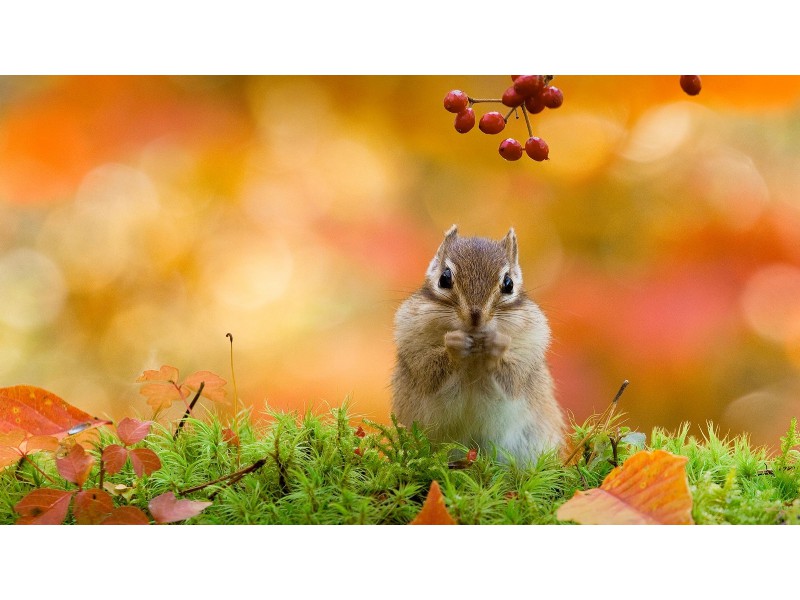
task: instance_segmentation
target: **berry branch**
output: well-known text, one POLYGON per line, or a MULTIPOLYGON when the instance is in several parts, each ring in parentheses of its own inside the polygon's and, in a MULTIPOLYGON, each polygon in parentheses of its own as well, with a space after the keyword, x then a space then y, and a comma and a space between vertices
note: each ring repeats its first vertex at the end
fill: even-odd
MULTIPOLYGON (((478 103, 501 103, 510 109, 504 117, 499 111, 486 112, 479 120, 479 128, 484 134, 494 135, 504 130, 511 115, 522 109, 528 131, 528 139, 525 144, 525 151, 532 160, 541 161, 549 159, 549 148, 545 141, 533 135, 528 114, 537 114, 547 108, 556 109, 563 103, 563 93, 559 88, 550 85, 553 75, 521 75, 512 77, 512 85, 506 89, 501 98, 474 98, 460 90, 452 90, 444 97, 444 107, 448 111, 456 114, 454 126, 459 133, 466 133, 474 127, 476 118, 473 106, 478 103)), ((508 138, 499 145, 499 154, 508 161, 515 161, 522 157, 523 147, 515 138, 508 138)))

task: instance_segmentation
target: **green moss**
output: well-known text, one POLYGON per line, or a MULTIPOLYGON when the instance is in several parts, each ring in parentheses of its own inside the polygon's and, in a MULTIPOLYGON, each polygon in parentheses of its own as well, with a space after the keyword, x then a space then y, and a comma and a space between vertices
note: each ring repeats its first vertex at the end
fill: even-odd
MULTIPOLYGON (((130 499, 116 498, 116 504, 130 504, 146 510, 149 499, 168 491, 177 493, 223 477, 219 482, 182 496, 193 500, 213 500, 213 504, 187 523, 206 524, 406 524, 417 515, 432 480, 438 480, 452 515, 463 524, 554 524, 557 508, 577 491, 598 486, 613 467, 615 449, 618 464, 640 449, 641 436, 625 436, 627 429, 614 426, 592 437, 577 465, 566 468, 553 453, 540 457, 534 465, 522 466, 496 453, 482 453, 464 468, 449 468, 448 462, 465 455, 467 448, 451 445, 434 448, 419 429, 352 420, 344 407, 325 415, 273 413, 269 423, 258 427, 246 414, 240 420, 240 448, 223 441, 223 424, 216 418, 190 419, 175 440, 172 429, 156 424, 148 437, 137 445, 151 448, 161 458, 162 468, 151 475, 138 479, 129 463, 106 481, 131 487, 130 499), (233 483, 224 477, 259 461, 264 464, 233 483), (355 434, 359 424, 368 432, 363 439, 355 434)), ((764 448, 753 448, 746 437, 721 438, 710 423, 700 438, 689 435, 688 423, 671 433, 655 428, 646 443, 647 449, 662 449, 688 458, 686 469, 693 498, 693 518, 700 524, 733 523, 761 524, 796 523, 800 518, 800 476, 796 471, 798 439, 793 421, 776 457, 770 458, 764 448)), ((29 459, 58 482, 50 483, 27 460, 0 473, 0 523, 11 524, 19 517, 12 507, 32 490, 42 486, 76 489, 58 476, 52 455, 38 454, 29 459)), ((98 458, 102 447, 119 441, 109 431, 100 431, 91 452, 98 458)), ((590 427, 574 425, 573 441, 583 439, 590 427)), ((99 468, 94 468, 86 487, 98 486, 99 468)))

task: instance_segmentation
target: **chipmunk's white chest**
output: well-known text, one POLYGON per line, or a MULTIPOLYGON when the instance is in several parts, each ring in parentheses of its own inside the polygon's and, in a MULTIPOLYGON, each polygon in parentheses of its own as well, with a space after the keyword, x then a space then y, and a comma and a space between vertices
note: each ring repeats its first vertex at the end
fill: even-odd
POLYGON ((432 430, 432 437, 444 440, 453 440, 468 446, 488 447, 491 443, 510 450, 525 444, 530 431, 531 413, 530 406, 526 399, 510 397, 505 394, 493 376, 488 374, 477 375, 467 370, 454 373, 431 404, 438 405, 438 417, 432 430))

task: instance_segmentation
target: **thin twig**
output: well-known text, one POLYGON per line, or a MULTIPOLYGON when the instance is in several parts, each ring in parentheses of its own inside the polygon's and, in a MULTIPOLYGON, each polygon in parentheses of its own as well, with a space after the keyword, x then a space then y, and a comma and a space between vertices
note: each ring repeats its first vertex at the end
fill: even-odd
MULTIPOLYGON (((226 336, 230 341, 230 354, 231 374, 234 391, 234 421, 233 425, 234 432, 238 437, 239 433, 238 408, 238 392, 235 375, 233 355, 233 337, 231 333, 227 333, 226 336)), ((237 444, 236 463, 237 469, 240 468, 241 458, 241 449, 240 444, 237 444)))
POLYGON ((174 441, 177 438, 185 422, 191 413, 191 411, 195 405, 199 398, 205 385, 204 380, 199 386, 197 392, 180 421, 177 427, 173 437, 174 441))
POLYGON ((618 402, 622 394, 628 386, 629 381, 625 379, 611 403, 598 418, 597 421, 587 433, 578 443, 573 451, 567 458, 563 464, 568 465, 578 452, 586 441, 591 438, 591 437, 598 428, 601 421, 605 421, 603 429, 607 428, 609 422, 616 408, 618 402))
POLYGON ((45 472, 33 461, 26 455, 23 455, 21 460, 20 465, 26 461, 31 465, 46 479, 51 483, 58 486, 58 482, 52 477, 45 472))
POLYGON ((203 489, 208 486, 228 480, 228 485, 234 484, 244 476, 261 468, 266 462, 266 458, 262 458, 251 465, 245 468, 230 474, 221 477, 211 481, 188 488, 179 492, 180 495, 185 495, 203 489))
POLYGON ((502 102, 502 99, 498 99, 478 98, 473 98, 468 96, 468 100, 470 104, 471 105, 476 103, 501 102, 502 102))

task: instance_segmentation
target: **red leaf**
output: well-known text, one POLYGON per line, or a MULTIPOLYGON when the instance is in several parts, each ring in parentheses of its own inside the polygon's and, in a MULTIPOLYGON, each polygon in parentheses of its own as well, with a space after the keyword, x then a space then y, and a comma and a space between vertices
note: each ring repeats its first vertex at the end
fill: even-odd
POLYGON ((51 524, 56 525, 62 523, 66 517, 71 499, 75 492, 45 488, 39 488, 29 493, 14 506, 14 510, 22 517, 15 522, 19 524, 51 524))
POLYGON ((357 430, 355 431, 355 435, 360 438, 364 438, 366 434, 362 426, 358 426, 357 430))
POLYGON ((150 524, 150 520, 144 512, 138 508, 130 506, 123 506, 115 509, 106 519, 101 522, 102 525, 146 525, 150 524))
POLYGON ((82 487, 88 477, 95 460, 92 456, 86 453, 82 445, 76 443, 65 458, 56 458, 56 464, 59 474, 65 479, 77 485, 82 487))
POLYGON ((477 458, 478 453, 477 449, 470 449, 467 454, 466 456, 466 460, 470 463, 474 462, 477 458))
POLYGON ((435 479, 431 484, 428 495, 418 515, 411 521, 410 525, 455 525, 457 523, 448 512, 438 483, 435 479))
POLYGON ((110 423, 110 421, 98 419, 66 403, 63 399, 41 388, 24 385, 0 388, 0 432, 6 432, 17 429, 21 429, 33 435, 52 435, 60 439, 86 429, 110 423))
POLYGON ((141 421, 126 417, 119 422, 117 426, 117 434, 124 445, 132 445, 144 439, 148 435, 153 421, 141 421))
POLYGON ((58 440, 55 436, 35 435, 26 439, 24 443, 21 446, 22 451, 27 455, 37 451, 44 451, 55 452, 58 448, 59 444, 58 440))
POLYGON ((158 456, 152 450, 145 448, 137 448, 128 451, 135 472, 138 477, 145 475, 150 475, 161 467, 161 462, 158 456))
POLYGON ((236 447, 240 447, 240 439, 238 435, 230 428, 224 428, 222 431, 222 441, 232 446, 236 447))
POLYGON ((122 469, 126 462, 128 457, 128 449, 116 444, 112 444, 105 447, 102 454, 102 458, 105 470, 109 475, 117 474, 122 469))
POLYGON ((186 500, 177 500, 172 492, 167 492, 152 499, 149 503, 148 507, 156 522, 161 523, 169 523, 184 520, 195 516, 201 513, 204 509, 212 504, 212 502, 206 502, 186 500))
POLYGON ((112 497, 106 492, 97 488, 93 488, 76 493, 73 505, 73 513, 78 524, 100 524, 114 509, 114 505, 112 497))

